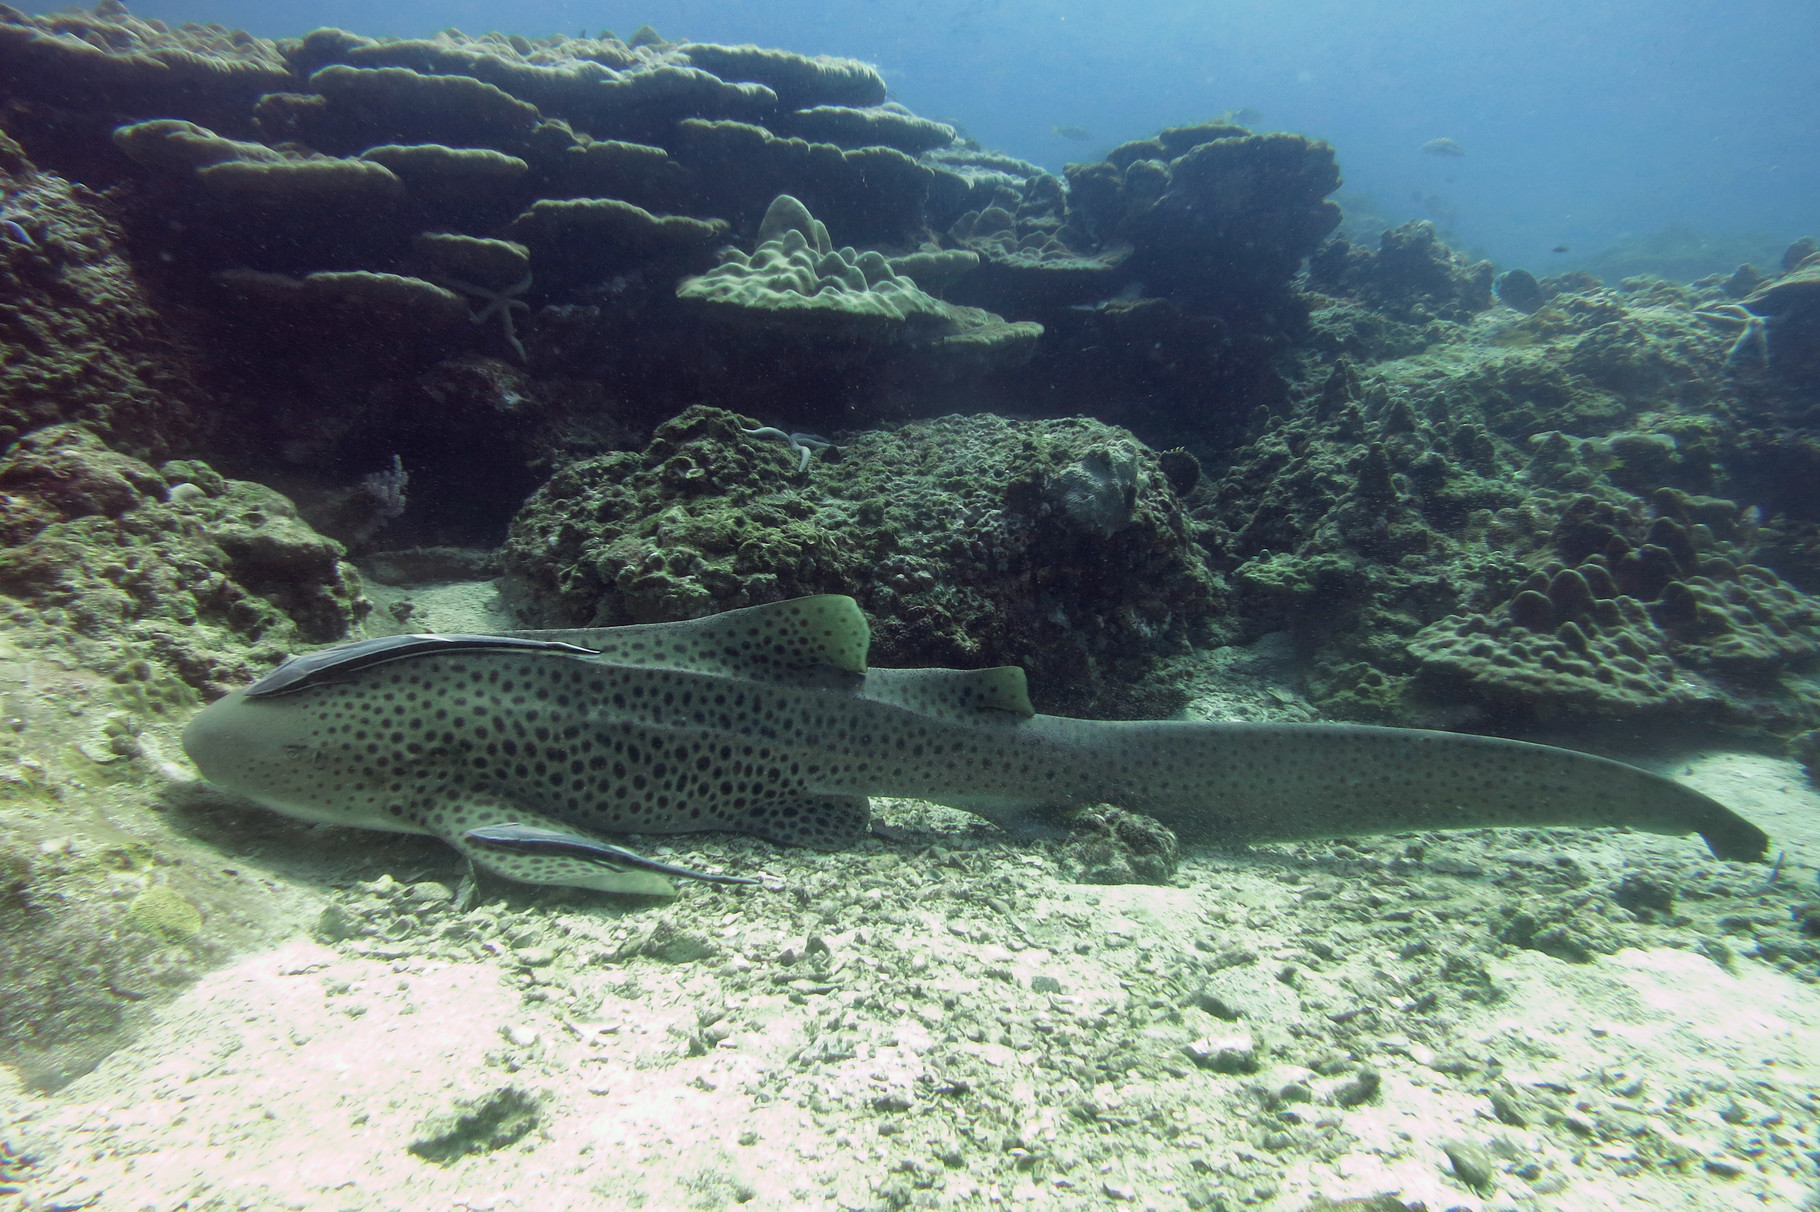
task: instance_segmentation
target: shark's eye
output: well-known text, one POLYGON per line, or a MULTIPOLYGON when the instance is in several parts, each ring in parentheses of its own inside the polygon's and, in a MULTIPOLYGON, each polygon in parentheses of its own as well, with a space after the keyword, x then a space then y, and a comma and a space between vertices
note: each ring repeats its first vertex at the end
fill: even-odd
POLYGON ((302 760, 310 756, 313 750, 312 746, 301 743, 291 743, 283 746, 282 751, 287 758, 294 760, 302 760))

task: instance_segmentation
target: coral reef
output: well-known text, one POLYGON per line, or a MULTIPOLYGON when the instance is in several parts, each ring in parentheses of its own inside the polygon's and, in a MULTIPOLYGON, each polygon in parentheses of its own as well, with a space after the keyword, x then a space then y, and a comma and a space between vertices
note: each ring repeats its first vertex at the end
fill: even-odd
POLYGON ((278 43, 211 28, 172 30, 109 5, 63 18, 0 12, 0 71, 21 101, 16 133, 51 168, 117 197, 135 263, 212 358, 208 371, 227 395, 224 458, 251 472, 330 478, 334 467, 379 463, 400 447, 417 448, 415 525, 461 542, 504 525, 499 497, 462 490, 470 468, 446 452, 503 441, 513 467, 548 466, 605 429, 644 430, 707 398, 806 427, 943 412, 962 399, 1050 416, 1084 412, 1137 428, 1155 443, 1231 441, 1255 407, 1280 408, 1287 394, 1276 365, 1304 315, 1290 281, 1337 219, 1334 158, 1325 144, 1218 123, 1170 129, 1060 177, 976 147, 888 99, 882 77, 867 64, 752 47, 601 37, 372 39, 333 29, 278 43), (519 366, 532 427, 463 429, 479 410, 440 415, 409 385, 479 355, 519 366), (826 249, 802 232, 825 270, 802 305, 775 305, 799 293, 731 286, 740 264, 778 265, 764 217, 780 195, 798 199, 830 232, 826 249), (135 82, 88 107, 57 76, 67 62, 135 82), (457 268, 450 248, 460 241, 523 246, 528 265, 457 268), (835 324, 894 294, 894 278, 916 283, 884 326, 835 324), (868 283, 849 298, 826 289, 858 274, 868 283), (153 63, 177 78, 159 89, 153 63))
POLYGON ((837 457, 803 464, 788 446, 753 433, 754 423, 724 410, 697 407, 660 427, 646 451, 610 454, 566 465, 526 503, 504 552, 520 609, 539 626, 604 625, 683 618, 809 593, 842 591, 858 596, 874 625, 873 656, 878 665, 1025 665, 1034 697, 1045 709, 1140 714, 1159 705, 1157 693, 1138 684, 1155 661, 1208 632, 1218 592, 1158 458, 1127 434, 1088 420, 1014 422, 991 416, 951 417, 844 437, 837 457))
POLYGON ((1520 729, 1566 718, 1699 720, 1773 732, 1800 728, 1820 709, 1802 674, 1815 662, 1815 602, 1763 564, 1783 519, 1760 525, 1762 433, 1737 428, 1720 405, 1737 378, 1728 353, 1736 338, 1704 318, 1715 303, 1706 291, 1643 283, 1621 294, 1567 278, 1537 283, 1543 303, 1519 319, 1429 317, 1419 353, 1362 367, 1344 356, 1310 368, 1290 414, 1266 418, 1195 515, 1210 524, 1247 630, 1291 629, 1312 659, 1312 696, 1335 714, 1408 722, 1465 722, 1520 729))
MULTIPOLYGON (((1806 718, 1807 593, 1820 580, 1820 450, 1809 436, 1819 309, 1812 247, 1688 286, 1507 272, 1461 257, 1425 222, 1336 237, 1338 165, 1326 144, 1219 121, 1169 128, 1057 175, 979 147, 888 99, 882 76, 864 63, 657 36, 366 38, 334 29, 276 43, 203 26, 173 30, 110 5, 50 18, 0 10, 0 74, 16 96, 0 260, 32 316, 60 306, 40 259, 80 262, 106 307, 58 329, 49 380, 70 391, 12 392, 11 434, 78 420, 116 452, 158 460, 186 448, 286 488, 318 524, 346 541, 491 545, 517 511, 510 559, 526 602, 549 622, 680 616, 784 593, 882 583, 868 603, 899 660, 1027 662, 1077 703, 1108 703, 1099 661, 1143 663, 1204 628, 1217 592, 1196 544, 1229 576, 1240 630, 1292 629, 1312 661, 1314 698, 1333 713, 1400 719, 1538 720, 1553 714, 1695 716, 1782 730, 1806 718), (1138 547, 1172 569, 1140 608, 1096 584, 1069 598, 1044 576, 1133 579, 1131 499, 1161 518, 1138 547), (1010 449, 988 458, 960 421, 863 430, 961 406, 1103 422, 992 423, 1010 449), (951 546, 960 515, 988 548, 1019 572, 987 575, 951 546), (927 497, 922 480, 979 464, 980 500, 927 497), (593 538, 557 502, 615 500, 593 538), (1644 585, 1627 565, 1661 550, 1674 568, 1644 585), (1591 509, 1609 533, 1592 547, 1566 540, 1591 509), (758 420, 684 409, 708 399, 758 420), (912 505, 887 528, 859 516, 912 505), (403 487, 380 504, 360 478, 403 487), (968 632, 962 608, 1005 624, 968 632)), ((326 545, 306 562, 315 606, 281 601, 263 633, 328 634, 355 609, 326 545)), ((154 484, 124 516, 170 506, 154 484)))

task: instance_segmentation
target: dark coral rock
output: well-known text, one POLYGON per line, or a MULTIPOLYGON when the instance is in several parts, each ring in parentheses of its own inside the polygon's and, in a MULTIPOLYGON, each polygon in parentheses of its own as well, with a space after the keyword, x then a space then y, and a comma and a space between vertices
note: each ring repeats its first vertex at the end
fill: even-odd
POLYGON ((1175 833, 1152 818, 1125 811, 1111 805, 1095 805, 1077 812, 1070 821, 1070 835, 1062 850, 1061 859, 1081 883, 1108 885, 1137 884, 1168 885, 1175 877, 1179 863, 1179 846, 1175 833))
POLYGON ((1810 391, 1820 387, 1820 257, 1809 256, 1783 275, 1756 289, 1743 302, 1744 309, 1766 321, 1762 336, 1762 360, 1770 371, 1793 386, 1810 391))
MULTIPOLYGON (((1325 198, 1340 182, 1331 147, 1294 135, 1253 135, 1238 127, 1181 128, 1155 141, 1155 158, 1150 143, 1125 145, 1099 164, 1069 166, 1068 175, 1080 226, 1105 250, 1122 241, 1135 249, 1124 269, 1153 293, 1232 315, 1239 308, 1282 304, 1289 279, 1339 222, 1339 207, 1325 198)), ((1288 326, 1286 315, 1270 326, 1288 326)))
POLYGON ((694 408, 660 427, 646 451, 611 454, 565 466, 525 505, 506 548, 506 565, 526 615, 541 625, 604 625, 683 618, 810 593, 847 592, 859 599, 874 624, 872 660, 879 665, 1026 666, 1036 700, 1050 710, 1131 714, 1157 710, 1137 685, 1155 661, 1206 630, 1217 592, 1155 455, 1121 431, 1087 420, 1015 422, 989 416, 953 417, 853 435, 842 443, 837 462, 820 457, 799 473, 800 454, 780 441, 743 432, 758 426, 720 409, 694 408))
POLYGON ((104 0, 90 12, 71 10, 31 17, 9 7, 0 7, 0 92, 21 102, 8 110, 13 131, 44 164, 66 175, 90 181, 92 172, 111 179, 108 131, 118 122, 136 117, 176 117, 249 134, 252 106, 261 95, 290 86, 290 71, 273 43, 214 25, 186 24, 174 27, 133 17, 115 0, 104 0))
POLYGON ((1494 289, 1500 301, 1513 308, 1528 314, 1538 311, 1546 301, 1546 296, 1534 275, 1520 268, 1507 271, 1494 280, 1494 289))
POLYGON ((1337 237, 1310 260, 1310 281, 1318 289, 1332 293, 1355 293, 1388 311, 1394 318, 1421 323, 1433 318, 1460 321, 1490 307, 1494 269, 1489 262, 1473 262, 1442 243, 1432 223, 1421 219, 1384 231, 1377 250, 1366 250, 1337 237))

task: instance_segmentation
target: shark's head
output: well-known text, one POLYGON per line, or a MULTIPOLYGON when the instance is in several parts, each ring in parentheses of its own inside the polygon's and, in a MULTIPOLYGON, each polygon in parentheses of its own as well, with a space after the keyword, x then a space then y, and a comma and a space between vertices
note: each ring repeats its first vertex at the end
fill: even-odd
POLYGON ((374 779, 361 762, 349 761, 344 738, 324 736, 322 712, 310 709, 315 690, 271 698, 249 697, 246 691, 235 691, 196 714, 181 738, 186 754, 212 784, 294 817, 317 823, 414 832, 422 830, 390 813, 388 786, 374 779))

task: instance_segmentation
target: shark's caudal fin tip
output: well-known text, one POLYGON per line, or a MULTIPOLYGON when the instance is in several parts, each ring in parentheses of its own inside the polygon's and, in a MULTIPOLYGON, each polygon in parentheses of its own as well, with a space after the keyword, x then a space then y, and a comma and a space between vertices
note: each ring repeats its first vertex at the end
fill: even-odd
POLYGON ((1724 819, 1699 830, 1699 834, 1715 858, 1728 861, 1761 863, 1766 861, 1771 839, 1765 831, 1726 810, 1724 819))

